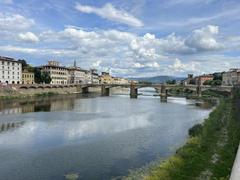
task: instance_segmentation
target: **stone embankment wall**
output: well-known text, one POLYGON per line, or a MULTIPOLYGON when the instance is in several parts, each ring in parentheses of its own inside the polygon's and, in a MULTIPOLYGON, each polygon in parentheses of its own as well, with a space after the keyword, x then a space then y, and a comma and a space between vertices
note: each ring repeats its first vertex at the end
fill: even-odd
POLYGON ((76 87, 72 87, 54 88, 35 88, 21 89, 17 89, 13 87, 2 87, 4 88, 0 88, 0 97, 13 97, 28 96, 32 96, 40 94, 48 93, 59 94, 66 94, 81 93, 81 90, 78 90, 78 92, 76 87))
POLYGON ((64 87, 60 88, 39 88, 33 89, 35 88, 23 89, 19 89, 18 93, 25 95, 33 95, 45 93, 49 93, 62 94, 66 94, 81 93, 81 89, 77 90, 77 88, 75 87, 64 87))
MULTIPOLYGON (((21 88, 19 89, 14 87, 8 86, 0 86, 0 98, 3 97, 19 97, 23 96, 24 97, 50 93, 57 94, 70 94, 83 93, 83 92, 82 88, 78 87, 56 87, 48 88, 50 87, 40 88, 21 88)), ((114 87, 110 89, 110 94, 129 94, 129 88, 118 87, 114 87)), ((101 93, 101 86, 97 87, 89 87, 88 90, 89 93, 101 93)))
MULTIPOLYGON (((70 94, 81 93, 83 92, 81 88, 73 87, 61 87, 55 88, 57 87, 47 88, 24 88, 18 89, 14 87, 8 86, 3 86, 5 87, 0 87, 0 97, 11 97, 32 96, 37 95, 50 93, 57 94, 70 94)), ((89 87, 89 92, 98 93, 102 92, 100 87, 89 87)))

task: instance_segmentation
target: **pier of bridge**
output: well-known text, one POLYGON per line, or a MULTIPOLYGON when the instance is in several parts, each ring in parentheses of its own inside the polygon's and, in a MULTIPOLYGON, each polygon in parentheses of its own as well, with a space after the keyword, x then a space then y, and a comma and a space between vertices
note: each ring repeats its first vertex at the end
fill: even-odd
POLYGON ((110 87, 107 85, 101 85, 101 95, 104 96, 109 96, 110 94, 110 87))

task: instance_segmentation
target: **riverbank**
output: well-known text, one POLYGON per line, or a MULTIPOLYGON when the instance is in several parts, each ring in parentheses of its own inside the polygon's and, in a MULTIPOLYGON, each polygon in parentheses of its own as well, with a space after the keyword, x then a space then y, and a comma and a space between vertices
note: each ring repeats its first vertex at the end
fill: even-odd
POLYGON ((195 179, 199 180, 216 179, 226 180, 229 179, 232 167, 239 143, 240 135, 240 123, 239 119, 240 115, 240 110, 238 109, 240 102, 240 96, 238 92, 233 99, 222 99, 219 104, 209 116, 203 124, 196 125, 189 130, 189 137, 185 145, 177 150, 175 155, 164 161, 154 163, 146 168, 135 172, 132 172, 130 176, 123 178, 124 179, 130 179, 165 180, 186 180, 195 179))
MULTIPOLYGON (((77 94, 81 94, 83 93, 81 87, 80 89, 76 87, 71 87, 45 88, 36 88, 18 89, 13 86, 8 86, 4 87, 1 87, 0 90, 0 100, 22 99, 24 99, 38 97, 42 97, 60 95, 66 95, 77 94)), ((101 88, 99 87, 89 87, 88 90, 89 93, 99 93, 101 92, 101 88)))
MULTIPOLYGON (((50 87, 42 88, 38 88, 18 89, 13 86, 7 86, 5 87, 0 87, 0 100, 6 100, 17 99, 15 100, 21 99, 25 99, 37 97, 43 97, 60 95, 64 95, 81 94, 85 94, 85 92, 83 92, 82 88, 72 87, 58 87, 48 88, 50 87)), ((111 89, 110 94, 129 94, 129 90, 128 88, 120 87, 114 87, 112 88, 111 89)), ((101 94, 101 87, 88 87, 88 92, 86 93, 94 93, 101 94)))

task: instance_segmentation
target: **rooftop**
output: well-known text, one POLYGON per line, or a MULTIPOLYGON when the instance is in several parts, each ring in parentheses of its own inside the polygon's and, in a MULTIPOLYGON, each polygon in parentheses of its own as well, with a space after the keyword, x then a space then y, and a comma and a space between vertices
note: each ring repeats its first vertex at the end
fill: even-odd
POLYGON ((22 63, 18 61, 13 58, 0 56, 0 60, 5 61, 15 62, 22 63))

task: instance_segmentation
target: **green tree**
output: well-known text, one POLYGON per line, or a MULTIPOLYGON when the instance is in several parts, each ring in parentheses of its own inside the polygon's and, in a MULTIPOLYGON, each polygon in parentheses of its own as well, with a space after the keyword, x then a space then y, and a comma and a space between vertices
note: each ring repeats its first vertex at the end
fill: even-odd
POLYGON ((205 85, 212 85, 212 80, 207 80, 202 84, 205 85))
POLYGON ((43 83, 42 74, 40 69, 38 68, 34 68, 34 72, 35 82, 39 84, 42 83, 43 83))
POLYGON ((220 80, 214 80, 213 82, 212 80, 212 85, 217 86, 218 86, 222 85, 222 81, 220 80))
POLYGON ((34 73, 34 70, 35 68, 28 64, 27 68, 25 68, 29 71, 27 72, 30 72, 34 73))
POLYGON ((47 84, 50 84, 52 80, 49 73, 44 71, 42 74, 42 81, 47 84))
POLYGON ((214 72, 213 77, 214 82, 215 80, 219 80, 222 81, 222 73, 215 73, 214 72))
POLYGON ((203 126, 201 124, 197 124, 195 125, 191 128, 190 128, 188 132, 189 136, 193 137, 198 136, 202 133, 203 126))
POLYGON ((207 85, 216 86, 220 86, 222 83, 222 81, 220 80, 208 80, 204 82, 203 85, 207 85))
POLYGON ((29 72, 34 72, 34 67, 33 67, 29 64, 28 64, 26 60, 22 59, 17 60, 22 64, 22 70, 27 70, 29 72))
POLYGON ((165 82, 168 84, 176 84, 176 80, 169 80, 165 82))
POLYGON ((22 70, 27 68, 28 66, 27 62, 25 62, 27 61, 23 59, 19 59, 18 62, 20 62, 22 65, 22 70))

